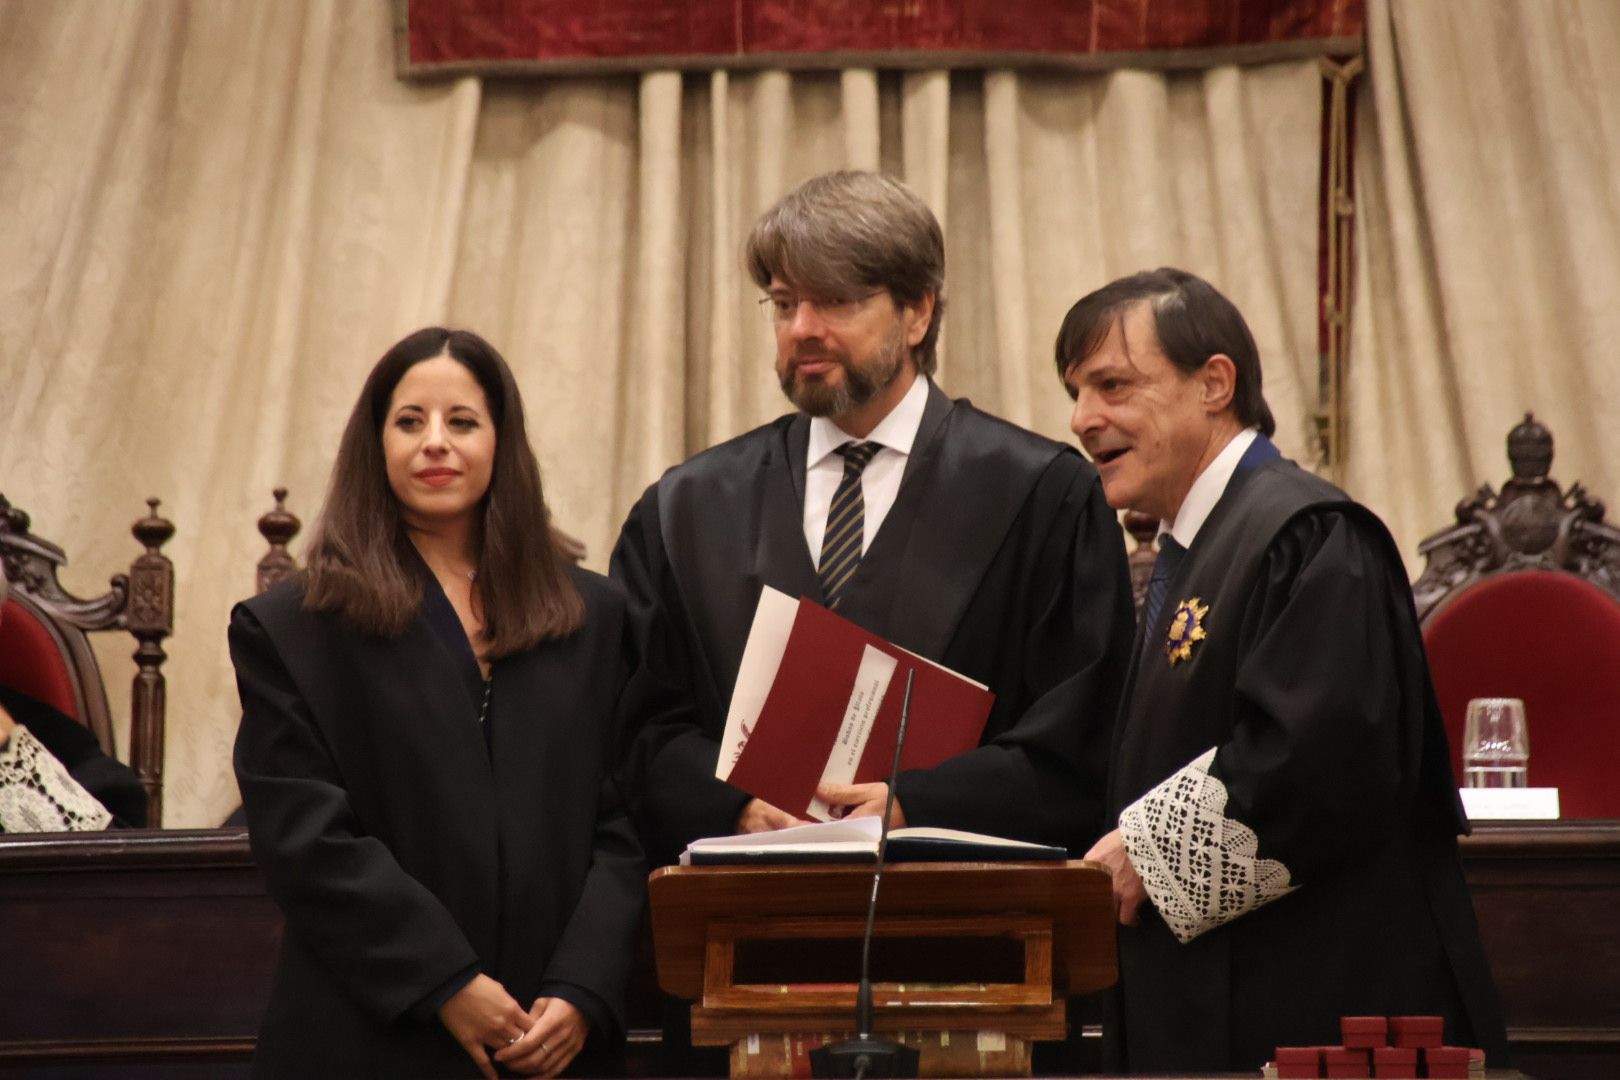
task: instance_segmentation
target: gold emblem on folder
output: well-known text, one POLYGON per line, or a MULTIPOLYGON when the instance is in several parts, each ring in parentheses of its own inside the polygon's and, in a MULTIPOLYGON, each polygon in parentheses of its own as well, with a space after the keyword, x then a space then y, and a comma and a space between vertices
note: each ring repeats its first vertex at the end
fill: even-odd
POLYGON ((1172 668, 1178 663, 1190 659, 1194 644, 1208 637, 1204 625, 1210 606, 1200 602, 1200 598, 1194 597, 1180 602, 1169 625, 1165 653, 1172 668))

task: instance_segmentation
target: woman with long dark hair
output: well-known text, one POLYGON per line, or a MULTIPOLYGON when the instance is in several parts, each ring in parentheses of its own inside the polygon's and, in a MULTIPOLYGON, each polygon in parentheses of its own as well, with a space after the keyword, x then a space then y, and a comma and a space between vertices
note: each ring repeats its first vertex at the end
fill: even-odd
POLYGON ((254 1072, 266 1076, 555 1074, 598 1067, 621 1029, 620 1002, 644 892, 644 864, 612 783, 612 713, 626 674, 624 601, 608 580, 572 567, 556 548, 515 382, 500 354, 475 334, 429 327, 398 342, 374 367, 348 421, 302 575, 234 609, 229 638, 244 712, 234 757, 255 856, 287 921, 282 958, 259 1039, 254 1072))

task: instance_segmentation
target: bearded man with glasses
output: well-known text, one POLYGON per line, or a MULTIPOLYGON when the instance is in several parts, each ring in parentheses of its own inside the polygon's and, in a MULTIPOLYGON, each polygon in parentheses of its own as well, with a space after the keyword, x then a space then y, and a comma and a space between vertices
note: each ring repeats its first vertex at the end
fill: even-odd
MULTIPOLYGON (((745 259, 776 337, 776 376, 798 411, 697 455, 663 475, 633 507, 613 554, 612 574, 626 586, 641 623, 641 665, 626 694, 635 731, 628 762, 630 792, 650 860, 670 863, 694 838, 798 825, 794 815, 714 777, 727 708, 762 587, 812 598, 877 634, 987 685, 997 696, 979 747, 930 769, 903 771, 898 778, 894 824, 953 827, 1084 849, 1100 834, 1103 772, 1134 620, 1122 535, 1092 467, 1076 452, 948 397, 932 382, 943 307, 944 244, 938 221, 911 189, 879 173, 844 171, 815 177, 781 199, 759 220, 746 244, 745 259)), ((882 813, 887 784, 825 785, 820 797, 853 815, 882 813)))

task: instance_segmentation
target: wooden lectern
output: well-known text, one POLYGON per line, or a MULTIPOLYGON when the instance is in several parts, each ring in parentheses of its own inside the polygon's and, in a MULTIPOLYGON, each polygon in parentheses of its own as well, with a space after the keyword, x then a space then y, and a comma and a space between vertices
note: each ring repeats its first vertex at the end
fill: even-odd
MULTIPOLYGON (((1070 861, 1006 863, 903 863, 886 867, 878 902, 872 953, 874 1032, 920 1048, 922 1076, 1030 1074, 1029 1043, 1066 1037, 1066 996, 1102 989, 1116 979, 1114 915, 1109 874, 1096 864, 1070 861)), ((665 992, 693 1001, 691 1029, 694 1045, 730 1045, 732 1077, 808 1075, 807 1050, 851 1034, 866 909, 871 893, 873 868, 870 864, 667 867, 651 874, 649 885, 658 979, 665 992)))

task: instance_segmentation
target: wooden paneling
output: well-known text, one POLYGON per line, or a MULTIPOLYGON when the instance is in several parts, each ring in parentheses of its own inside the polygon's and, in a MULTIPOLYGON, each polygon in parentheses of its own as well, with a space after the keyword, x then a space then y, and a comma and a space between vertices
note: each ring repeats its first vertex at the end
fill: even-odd
POLYGON ((1474 835, 1463 840, 1463 857, 1485 948, 1500 994, 1516 1068, 1548 1080, 1611 1080, 1620 1075, 1620 821, 1568 821, 1477 825, 1474 835))
MULTIPOLYGON (((248 1056, 275 962, 281 926, 279 915, 262 890, 242 829, 0 838, 0 1025, 0 1075, 53 1077, 234 1076, 248 1056)), ((1620 822, 1553 822, 1482 826, 1463 842, 1464 861, 1519 1068, 1544 1080, 1582 1080, 1620 1076, 1620 822)), ((642 1072, 655 1059, 654 1048, 642 1041, 631 1055, 642 1072)), ((636 1015, 632 1026, 657 1027, 658 1016, 636 1015)))
POLYGON ((227 1063, 247 1061, 267 995, 281 935, 281 916, 263 891, 242 829, 0 837, 0 1001, 0 1076, 135 1076, 142 1064, 154 1074, 221 1076, 227 1063))

